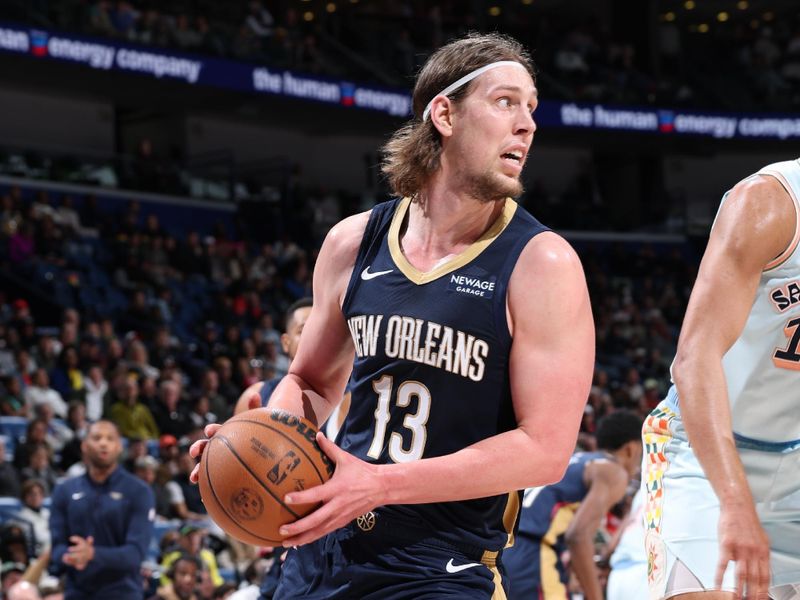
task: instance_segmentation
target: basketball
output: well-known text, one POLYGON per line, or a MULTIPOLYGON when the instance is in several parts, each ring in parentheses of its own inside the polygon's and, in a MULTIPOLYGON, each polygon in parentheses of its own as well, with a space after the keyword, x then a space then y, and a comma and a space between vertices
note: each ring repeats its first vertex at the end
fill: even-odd
POLYGON ((278 531, 281 526, 305 516, 315 509, 317 505, 286 505, 283 500, 286 494, 316 486, 328 480, 334 472, 334 465, 315 441, 317 431, 310 421, 283 411, 258 408, 242 413, 228 420, 210 440, 203 453, 200 464, 199 482, 201 497, 210 517, 225 531, 233 537, 246 543, 263 546, 280 545, 282 538, 278 531))

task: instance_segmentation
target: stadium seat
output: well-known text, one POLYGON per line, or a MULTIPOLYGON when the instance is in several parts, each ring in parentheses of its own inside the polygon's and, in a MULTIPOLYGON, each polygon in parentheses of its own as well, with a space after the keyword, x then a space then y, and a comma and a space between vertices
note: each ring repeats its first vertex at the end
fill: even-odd
POLYGON ((0 418, 0 433, 14 439, 17 442, 22 441, 26 434, 28 424, 28 420, 24 417, 2 416, 0 418))

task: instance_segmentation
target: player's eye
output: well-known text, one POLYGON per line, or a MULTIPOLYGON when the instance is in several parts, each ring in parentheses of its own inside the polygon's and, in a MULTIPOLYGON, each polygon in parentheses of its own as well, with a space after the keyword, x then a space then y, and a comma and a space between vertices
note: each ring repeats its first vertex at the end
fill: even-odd
POLYGON ((502 97, 497 100, 498 105, 502 108, 509 108, 512 104, 512 100, 508 97, 502 97))

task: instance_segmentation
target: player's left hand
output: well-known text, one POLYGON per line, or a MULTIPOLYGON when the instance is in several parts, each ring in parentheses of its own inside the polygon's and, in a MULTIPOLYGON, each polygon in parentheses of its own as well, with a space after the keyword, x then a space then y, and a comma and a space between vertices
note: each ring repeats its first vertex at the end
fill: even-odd
POLYGON ((321 448, 336 465, 334 476, 324 484, 299 492, 288 493, 284 499, 287 504, 310 504, 323 503, 320 507, 305 517, 281 527, 280 532, 285 538, 282 543, 284 547, 297 546, 309 543, 345 525, 357 517, 368 512, 383 503, 384 494, 383 483, 378 473, 379 466, 370 464, 357 458, 341 449, 321 432, 318 431, 316 439, 321 448))
POLYGON ((71 544, 67 551, 63 556, 62 561, 66 564, 71 566, 80 571, 85 569, 89 562, 93 559, 94 555, 93 536, 85 538, 75 535, 69 538, 71 544))

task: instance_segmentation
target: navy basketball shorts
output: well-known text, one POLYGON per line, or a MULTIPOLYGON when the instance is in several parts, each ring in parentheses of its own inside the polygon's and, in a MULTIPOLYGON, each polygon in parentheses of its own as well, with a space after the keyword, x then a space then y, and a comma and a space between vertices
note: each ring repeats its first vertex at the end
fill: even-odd
POLYGON ((522 538, 518 535, 514 546, 504 551, 503 559, 506 570, 507 585, 509 589, 508 598, 512 600, 567 600, 571 597, 566 584, 568 578, 565 568, 554 548, 538 539, 522 538))
POLYGON ((274 600, 301 598, 312 599, 357 599, 364 600, 505 599, 506 592, 500 566, 488 561, 481 562, 481 553, 457 548, 435 538, 432 533, 397 523, 379 515, 369 513, 356 521, 314 542, 289 551, 282 569, 280 582, 274 600))

